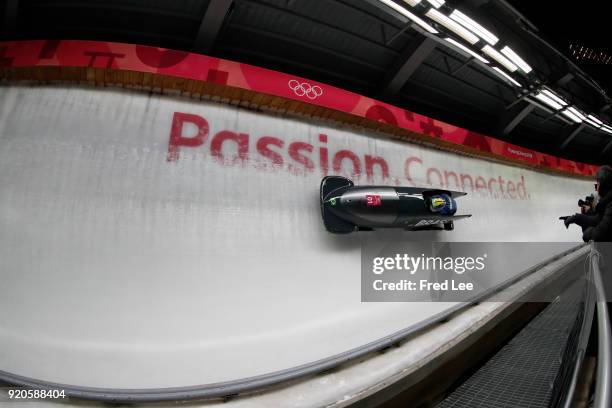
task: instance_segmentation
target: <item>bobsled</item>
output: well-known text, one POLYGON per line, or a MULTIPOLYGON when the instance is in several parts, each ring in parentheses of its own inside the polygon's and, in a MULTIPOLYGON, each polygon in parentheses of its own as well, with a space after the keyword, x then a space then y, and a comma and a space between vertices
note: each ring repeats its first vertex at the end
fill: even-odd
POLYGON ((340 176, 328 176, 322 179, 320 187, 320 203, 323 222, 327 231, 339 234, 357 231, 369 231, 381 228, 400 228, 406 230, 426 230, 430 229, 445 230, 454 230, 454 221, 471 217, 471 215, 455 215, 457 210, 456 198, 466 195, 468 193, 447 190, 413 187, 371 186, 355 186, 351 180, 340 176))

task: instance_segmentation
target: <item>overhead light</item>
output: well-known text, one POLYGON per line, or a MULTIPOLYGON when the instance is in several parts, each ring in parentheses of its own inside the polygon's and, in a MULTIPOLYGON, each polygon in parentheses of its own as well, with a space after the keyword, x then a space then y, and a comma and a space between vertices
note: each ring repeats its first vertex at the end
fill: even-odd
POLYGON ((489 45, 485 45, 482 49, 484 53, 488 55, 499 63, 507 69, 512 72, 516 71, 519 68, 514 64, 500 53, 489 45))
POLYGON ((612 135, 612 128, 606 125, 604 125, 599 129, 604 131, 606 131, 604 132, 611 133, 612 135))
POLYGON ((475 44, 479 41, 478 37, 462 26, 435 9, 431 9, 427 11, 426 15, 433 20, 442 25, 448 29, 454 32, 461 37, 471 44, 475 44))
POLYGON ((603 125, 603 122, 596 117, 592 115, 588 115, 588 119, 589 119, 594 122, 599 126, 603 125))
POLYGON ((445 3, 445 0, 427 0, 431 5, 437 9, 445 3))
POLYGON ((591 119, 590 120, 591 116, 590 114, 586 119, 585 117, 585 121, 591 125, 596 128, 600 128, 598 127, 602 126, 591 119))
POLYGON ((581 112, 574 107, 570 107, 566 109, 576 116, 582 121, 586 120, 586 116, 581 112))
POLYGON ((563 106, 556 101, 551 98, 540 92, 536 94, 535 93, 534 97, 547 105, 557 111, 563 108, 563 106))
POLYGON ((490 63, 489 62, 489 61, 482 57, 478 54, 472 50, 455 40, 451 38, 445 38, 445 40, 464 51, 470 55, 486 64, 490 63))
POLYGON ((592 115, 587 115, 587 117, 583 120, 586 120, 588 124, 589 124, 594 127, 598 128, 602 126, 602 125, 605 126, 601 120, 592 115))
POLYGON ((545 88, 540 91, 547 96, 555 101, 562 106, 566 106, 569 104, 568 103, 556 94, 550 90, 545 88))
POLYGON ((402 0, 406 3, 413 7, 419 4, 421 0, 402 0))
POLYGON ((499 68, 497 67, 493 67, 493 69, 511 82, 515 85, 519 87, 522 87, 522 85, 518 82, 515 80, 509 75, 499 68))
MULTIPOLYGON (((421 27, 427 31, 433 34, 437 34, 439 32, 423 20, 415 15, 411 13, 405 8, 390 0, 378 0, 382 3, 408 18, 421 27)), ((418 0, 417 2, 414 4, 418 4, 418 0)))
POLYGON ((528 73, 532 71, 532 68, 517 54, 509 47, 505 46, 506 47, 502 48, 501 52, 507 57, 523 71, 523 72, 528 73))
POLYGON ((464 26, 479 36, 491 45, 495 45, 499 40, 497 37, 485 28, 475 21, 458 10, 454 10, 450 15, 450 18, 456 21, 464 26))
POLYGON ((576 110, 572 108, 568 108, 568 109, 562 111, 561 113, 565 116, 569 118, 573 121, 577 123, 581 123, 582 121, 582 119, 576 114, 577 112, 576 110))

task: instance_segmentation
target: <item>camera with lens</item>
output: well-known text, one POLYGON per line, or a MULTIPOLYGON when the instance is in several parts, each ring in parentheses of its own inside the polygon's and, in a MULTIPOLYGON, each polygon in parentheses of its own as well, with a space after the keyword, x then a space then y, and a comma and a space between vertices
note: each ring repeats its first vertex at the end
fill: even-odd
POLYGON ((590 196, 586 196, 584 200, 580 199, 578 201, 578 205, 581 209, 581 213, 584 214, 589 215, 594 213, 595 209, 595 196, 593 195, 588 195, 590 196))
POLYGON ((588 195, 590 196, 586 196, 584 200, 580 199, 578 201, 578 207, 587 206, 591 207, 593 205, 594 201, 594 196, 592 195, 588 195))

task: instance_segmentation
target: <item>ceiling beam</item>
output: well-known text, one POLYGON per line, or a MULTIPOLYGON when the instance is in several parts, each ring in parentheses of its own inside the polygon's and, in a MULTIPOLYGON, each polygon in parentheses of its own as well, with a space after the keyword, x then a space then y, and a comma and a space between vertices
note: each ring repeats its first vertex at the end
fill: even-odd
POLYGON ((510 134, 518 125, 522 120, 526 117, 535 109, 535 105, 527 102, 523 102, 517 105, 512 109, 505 115, 504 114, 505 119, 502 123, 501 130, 502 135, 506 136, 510 134))
MULTIPOLYGON (((525 94, 520 98, 515 101, 508 106, 507 109, 514 107, 519 104, 520 108, 515 108, 509 115, 505 115, 506 121, 502 122, 501 131, 504 136, 512 132, 517 125, 534 110, 537 105, 528 101, 526 105, 520 102, 529 94, 525 94)), ((572 80, 574 79, 574 74, 567 72, 554 81, 555 86, 564 86, 572 80)), ((559 109, 539 123, 542 124, 557 116, 563 109, 559 109)), ((561 148, 562 149, 567 145, 564 141, 561 148)), ((568 143, 577 135, 573 135, 567 143, 568 143)))
POLYGON ((410 44, 409 44, 396 61, 385 81, 380 94, 383 98, 388 98, 397 94, 403 87, 412 75, 436 47, 436 41, 426 36, 418 35, 410 44))
POLYGON ((547 111, 549 110, 553 113, 550 114, 546 117, 538 122, 540 125, 545 123, 554 118, 558 119, 566 123, 570 124, 574 123, 570 119, 565 117, 561 115, 561 113, 565 108, 565 106, 557 110, 554 110, 546 105, 543 104, 541 105, 546 107, 547 111))
MULTIPOLYGON (((289 7, 293 4, 287 3, 285 8, 278 4, 267 3, 256 0, 243 0, 240 2, 245 2, 259 8, 264 8, 288 14, 310 24, 318 26, 357 38, 362 41, 378 47, 381 47, 380 41, 375 40, 369 36, 358 33, 358 32, 339 27, 338 25, 329 23, 315 18, 308 14, 289 7)), ((398 37, 394 36, 385 43, 384 52, 395 55, 399 55, 401 53, 393 49, 388 47, 393 40, 398 37)), ((410 28, 410 25, 406 24, 400 29, 401 33, 410 28)), ((381 31, 385 30, 383 22, 379 21, 377 22, 381 27, 381 31)), ((392 26, 393 30, 398 28, 392 26)), ((381 32, 381 36, 385 36, 381 32)))
POLYGON ((209 4, 204 14, 196 37, 194 41, 194 50, 205 53, 210 52, 219 33, 226 17, 233 3, 233 0, 210 0, 209 4))
POLYGON ((556 85, 561 87, 566 85, 568 83, 573 80, 575 76, 574 75, 573 73, 566 73, 560 78, 556 81, 556 85))
POLYGON ((4 29, 2 30, 4 35, 9 36, 15 33, 17 29, 17 19, 19 4, 19 0, 6 0, 3 15, 3 23, 4 29))
POLYGON ((559 151, 563 151, 572 140, 583 130, 586 126, 585 122, 582 122, 582 123, 574 125, 569 131, 569 132, 559 147, 559 151))
MULTIPOLYGON (((246 26, 244 23, 236 24, 228 23, 227 25, 233 30, 240 31, 248 35, 253 33, 259 35, 286 43, 297 45, 303 49, 307 49, 333 56, 367 68, 379 72, 384 73, 386 70, 382 67, 366 61, 362 59, 345 54, 317 44, 286 35, 274 33, 269 30, 257 27, 246 26)), ((293 64, 293 61, 285 59, 284 62, 293 64)), ((315 66, 318 62, 315 58, 314 62, 315 66)))
POLYGON ((600 154, 600 157, 606 156, 605 155, 612 147, 612 140, 608 142, 607 143, 602 150, 600 154))

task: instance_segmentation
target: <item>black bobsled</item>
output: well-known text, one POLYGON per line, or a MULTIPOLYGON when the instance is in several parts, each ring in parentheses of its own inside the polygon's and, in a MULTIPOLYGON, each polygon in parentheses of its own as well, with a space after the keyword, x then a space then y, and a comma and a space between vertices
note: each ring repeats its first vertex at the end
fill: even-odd
POLYGON ((351 180, 340 176, 327 176, 322 180, 320 188, 320 201, 322 216, 325 228, 332 233, 348 233, 358 230, 371 230, 381 228, 402 228, 408 230, 441 229, 448 230, 454 229, 454 220, 471 217, 471 215, 454 215, 457 211, 455 198, 463 196, 468 193, 445 190, 413 187, 371 186, 355 186, 351 180))

